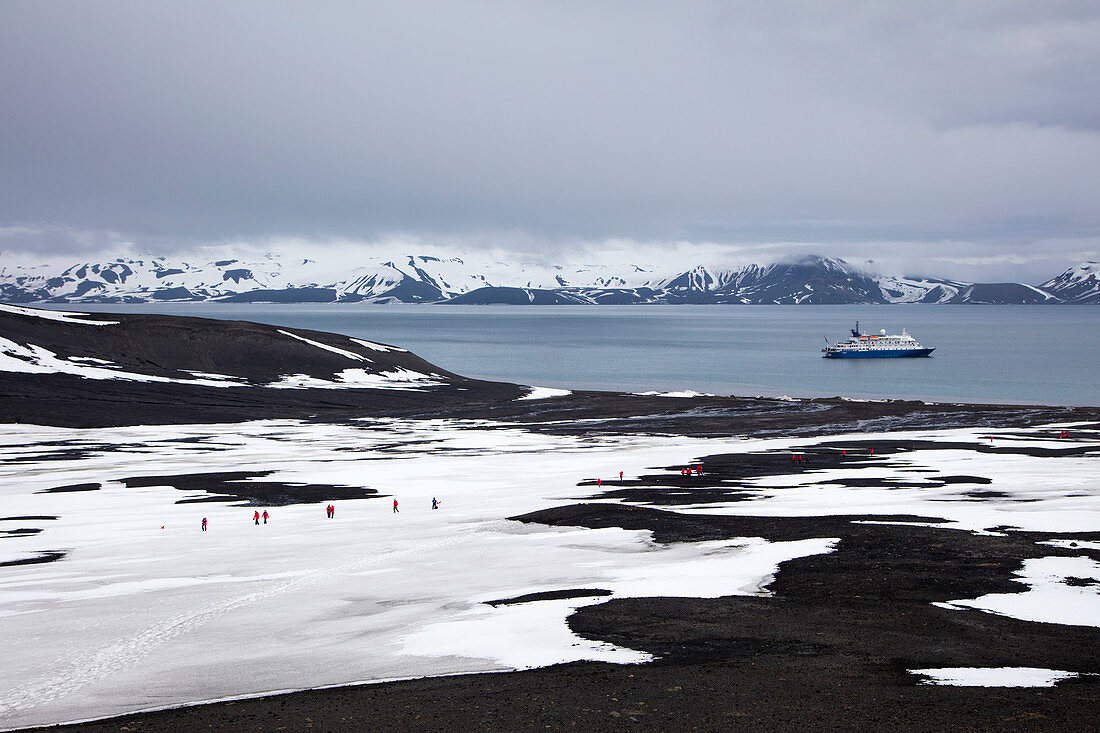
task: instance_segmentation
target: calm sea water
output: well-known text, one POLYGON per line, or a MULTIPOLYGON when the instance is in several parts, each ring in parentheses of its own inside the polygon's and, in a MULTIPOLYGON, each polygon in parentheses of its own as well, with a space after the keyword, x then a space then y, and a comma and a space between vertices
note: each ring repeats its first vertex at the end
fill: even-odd
POLYGON ((311 304, 289 305, 192 303, 68 307, 73 310, 147 312, 246 320, 341 333, 402 346, 436 364, 466 376, 561 388, 648 391, 690 390, 725 395, 835 396, 1005 403, 1100 405, 1100 308, 1085 306, 934 306, 920 305, 848 306, 391 306, 311 304), (904 327, 924 345, 937 347, 931 359, 821 359, 822 338, 843 339, 858 319, 864 331, 897 333, 904 327))

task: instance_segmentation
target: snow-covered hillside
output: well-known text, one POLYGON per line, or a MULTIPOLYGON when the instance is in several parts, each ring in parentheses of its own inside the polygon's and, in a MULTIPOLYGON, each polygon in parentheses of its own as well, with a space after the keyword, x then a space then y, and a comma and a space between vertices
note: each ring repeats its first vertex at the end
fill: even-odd
POLYGON ((1076 303, 1088 303, 1093 304, 1100 303, 1100 262, 1092 261, 1087 261, 1071 268, 1039 286, 1043 290, 1050 293, 1065 302, 1076 303))
POLYGON ((549 264, 502 259, 497 254, 475 253, 456 257, 413 255, 367 257, 350 263, 323 263, 309 259, 286 260, 272 254, 250 259, 224 259, 205 262, 159 257, 78 263, 63 268, 7 263, 0 267, 0 301, 12 303, 51 302, 137 302, 213 300, 232 302, 300 302, 582 304, 678 303, 783 304, 858 303, 1100 303, 1099 263, 1084 263, 1037 287, 1019 283, 968 283, 935 278, 909 278, 879 275, 856 268, 843 260, 813 256, 770 264, 727 267, 697 264, 671 270, 637 264, 549 264))

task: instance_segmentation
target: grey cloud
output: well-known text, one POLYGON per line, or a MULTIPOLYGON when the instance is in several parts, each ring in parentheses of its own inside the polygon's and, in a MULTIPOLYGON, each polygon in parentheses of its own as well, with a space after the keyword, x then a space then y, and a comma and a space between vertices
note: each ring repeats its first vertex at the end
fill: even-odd
POLYGON ((969 239, 995 248, 1035 246, 1050 239, 1098 237, 1095 191, 1100 190, 1100 102, 1094 93, 1100 73, 1100 8, 1091 3, 747 3, 450 3, 106 2, 59 4, 37 0, 0 5, 0 151, 0 223, 44 221, 75 229, 114 232, 163 246, 236 237, 375 237, 392 230, 438 237, 515 230, 523 241, 606 237, 815 242, 969 239))
POLYGON ((0 224, 0 253, 35 254, 47 257, 64 254, 96 257, 105 252, 127 249, 132 244, 119 235, 100 231, 83 231, 64 226, 41 223, 17 223, 4 226, 0 224))

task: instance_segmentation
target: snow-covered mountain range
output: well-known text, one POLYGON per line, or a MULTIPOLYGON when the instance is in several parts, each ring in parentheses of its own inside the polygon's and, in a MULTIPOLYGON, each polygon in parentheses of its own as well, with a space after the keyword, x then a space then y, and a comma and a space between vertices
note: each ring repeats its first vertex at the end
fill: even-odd
POLYGON ((514 304, 622 304, 645 303, 789 304, 928 303, 1100 303, 1100 262, 1084 262, 1037 286, 1020 283, 974 283, 935 278, 912 278, 880 275, 861 270, 840 259, 809 256, 793 261, 728 268, 699 265, 671 273, 640 265, 542 265, 500 260, 484 255, 445 258, 415 255, 367 258, 353 266, 336 266, 307 259, 290 261, 271 254, 249 260, 227 259, 203 262, 164 258, 120 258, 108 261, 79 263, 59 269, 49 265, 0 265, 0 301, 11 303, 110 303, 215 300, 225 302, 324 302, 514 304))

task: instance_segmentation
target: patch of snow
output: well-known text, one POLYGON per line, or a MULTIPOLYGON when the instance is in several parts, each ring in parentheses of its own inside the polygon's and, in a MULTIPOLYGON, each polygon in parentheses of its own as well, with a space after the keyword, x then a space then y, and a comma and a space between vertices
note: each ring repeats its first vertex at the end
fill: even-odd
POLYGON ((318 342, 284 330, 279 329, 277 333, 299 340, 316 347, 345 357, 357 361, 369 361, 366 357, 349 351, 318 342))
POLYGON ((1080 540, 1050 540, 1037 542, 1039 544, 1057 547, 1067 549, 1082 549, 1100 551, 1100 542, 1080 540))
POLYGON ((530 391, 527 395, 517 398, 517 401, 522 400, 537 400, 565 396, 572 394, 572 390, 543 387, 529 387, 530 391))
POLYGON ((1047 301, 1052 300, 1059 300, 1054 296, 1049 293, 1037 287, 1028 284, 1020 283, 1023 287, 1028 289, 1041 296, 1047 301))
POLYGON ((122 371, 118 366, 93 366, 58 357, 56 353, 33 344, 21 345, 0 336, 0 371, 24 373, 51 374, 69 374, 83 378, 100 380, 109 379, 144 382, 176 383, 193 385, 225 387, 245 386, 243 382, 228 381, 224 379, 180 379, 122 371))
POLYGON ((87 362, 108 366, 117 367, 118 365, 110 361, 92 357, 81 357, 73 356, 68 358, 70 361, 87 362))
POLYGON ((949 609, 971 608, 1023 620, 1071 625, 1100 627, 1100 563, 1087 557, 1045 557, 1025 560, 1016 580, 1029 586, 1029 591, 1016 593, 988 594, 975 599, 951 601, 934 605, 949 609), (1071 578, 1083 580, 1091 585, 1073 586, 1066 583, 1071 578))
POLYGON ((930 678, 921 683, 940 685, 972 687, 1053 687, 1058 681, 1079 677, 1078 673, 1030 667, 1010 667, 988 668, 968 667, 970 668, 943 668, 913 669, 908 672, 930 678))
POLYGON ((704 393, 691 390, 684 390, 680 391, 662 392, 656 391, 652 391, 633 393, 638 396, 650 396, 680 398, 705 397, 711 397, 716 396, 710 393, 704 393))
POLYGON ((402 653, 423 657, 459 656, 486 659, 510 669, 526 669, 574 661, 595 661, 623 664, 650 662, 653 657, 647 653, 614 646, 608 643, 576 637, 569 629, 564 620, 580 607, 608 599, 596 597, 540 601, 495 607, 483 606, 469 609, 452 620, 428 626, 402 639, 402 653))
POLYGON ((407 350, 399 347, 389 346, 357 338, 350 338, 350 340, 366 348, 377 351, 384 352, 406 352, 407 350))
POLYGON ((87 325, 118 325, 117 321, 84 320, 83 317, 88 317, 92 314, 63 311, 57 311, 29 308, 5 304, 0 304, 0 312, 6 312, 19 315, 35 317, 50 320, 87 325))
POLYGON ((336 374, 333 381, 302 374, 292 375, 284 375, 279 381, 270 383, 266 387, 284 389, 318 388, 323 389, 373 389, 406 390, 429 388, 448 384, 436 375, 429 375, 405 369, 381 372, 372 372, 362 369, 346 369, 336 374))
POLYGON ((232 381, 239 381, 235 376, 192 370, 181 370, 196 377, 207 380, 232 381))

